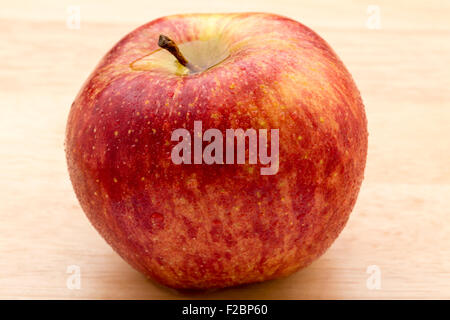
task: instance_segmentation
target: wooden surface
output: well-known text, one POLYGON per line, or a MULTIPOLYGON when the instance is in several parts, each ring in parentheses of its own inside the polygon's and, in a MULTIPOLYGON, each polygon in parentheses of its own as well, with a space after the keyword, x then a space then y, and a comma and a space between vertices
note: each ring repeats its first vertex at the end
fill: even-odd
POLYGON ((129 1, 116 3, 105 1, 94 3, 75 1, 2 1, 0 15, 0 176, 0 298, 91 298, 102 299, 118 298, 175 299, 194 298, 272 299, 411 298, 450 298, 450 1, 309 1, 239 1, 213 2, 204 0, 186 1, 129 1), (266 11, 287 15, 311 27, 330 43, 352 73, 364 99, 369 125, 369 149, 366 176, 357 204, 345 229, 329 251, 310 267, 287 278, 264 283, 206 293, 181 293, 158 286, 148 281, 119 258, 91 226, 78 204, 68 178, 63 147, 65 124, 70 106, 81 85, 106 51, 124 35, 141 24, 163 15, 186 12, 207 12, 211 11, 266 11), (378 4, 381 11, 381 30, 371 30, 366 27, 368 4, 378 4), (79 5, 81 10, 81 28, 75 31, 66 27, 68 5, 79 5), (66 286, 69 265, 78 265, 81 271, 81 288, 73 291, 66 286), (367 267, 377 265, 381 272, 381 289, 369 290, 367 267))

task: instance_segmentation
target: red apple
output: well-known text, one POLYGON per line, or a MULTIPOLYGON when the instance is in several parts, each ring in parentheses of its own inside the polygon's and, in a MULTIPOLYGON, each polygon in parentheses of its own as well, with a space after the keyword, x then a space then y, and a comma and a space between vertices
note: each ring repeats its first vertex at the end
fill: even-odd
MULTIPOLYGON (((310 29, 293 20, 272 14, 254 13, 232 14, 193 14, 164 17, 144 25, 129 34, 109 51, 85 83, 72 106, 67 124, 66 149, 69 172, 77 196, 89 220, 110 245, 132 266, 154 280, 174 288, 216 288, 261 281, 287 275, 310 264, 330 246, 343 228, 355 203, 363 177, 367 150, 367 123, 362 100, 349 72, 327 43, 310 29), (202 123, 202 133, 213 127, 225 135, 227 129, 279 129, 279 166, 274 174, 262 175, 260 169, 269 166, 261 161, 250 163, 249 140, 246 145, 246 163, 220 164, 175 163, 170 155, 177 143, 171 135, 179 128, 194 133, 194 121, 202 123)), ((203 153, 208 143, 203 140, 199 147, 203 153)))

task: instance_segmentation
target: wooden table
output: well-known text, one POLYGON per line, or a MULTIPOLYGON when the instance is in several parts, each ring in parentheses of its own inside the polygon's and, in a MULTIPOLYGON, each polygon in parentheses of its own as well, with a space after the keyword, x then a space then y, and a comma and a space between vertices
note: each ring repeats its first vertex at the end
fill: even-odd
POLYGON ((0 298, 89 298, 102 299, 119 298, 174 299, 197 298, 272 299, 353 298, 450 298, 450 5, 449 1, 363 1, 359 2, 311 1, 229 1, 218 3, 204 0, 186 1, 124 1, 120 6, 106 1, 88 2, 71 1, 11 1, 2 5, 0 13, 0 146, 0 298), (77 202, 68 177, 63 146, 66 119, 71 104, 81 85, 104 53, 124 35, 136 27, 159 16, 177 12, 267 11, 286 15, 302 22, 315 30, 330 43, 352 73, 365 101, 370 133, 366 177, 351 219, 339 238, 325 255, 308 268, 285 279, 207 293, 181 293, 158 286, 146 280, 119 258, 90 225, 77 202), (66 284, 70 265, 80 266, 81 289, 69 289, 66 284), (78 5, 81 11, 81 29, 67 28, 66 20, 73 10, 69 5, 78 5), (377 289, 367 283, 373 269, 381 271, 381 288, 377 289), (370 3, 379 5, 382 29, 372 29, 377 9, 367 8, 370 3))

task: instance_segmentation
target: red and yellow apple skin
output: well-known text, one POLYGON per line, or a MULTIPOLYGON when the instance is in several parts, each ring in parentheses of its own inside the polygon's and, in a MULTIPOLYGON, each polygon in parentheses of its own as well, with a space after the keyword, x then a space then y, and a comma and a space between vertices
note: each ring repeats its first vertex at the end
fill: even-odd
POLYGON ((287 275, 310 264, 331 245, 343 228, 355 203, 363 178, 367 149, 367 123, 362 100, 350 74, 328 44, 311 30, 298 22, 277 15, 257 13, 234 14, 197 14, 169 16, 155 20, 131 32, 109 51, 83 86, 71 108, 66 131, 66 151, 70 177, 79 202, 92 224, 113 248, 131 265, 152 279, 170 287, 196 289, 217 288, 261 281, 287 275), (277 175, 260 175, 260 164, 208 165, 175 165, 171 160, 171 151, 176 142, 171 142, 171 132, 178 128, 186 128, 192 133, 195 120, 202 121, 203 129, 216 128, 224 132, 229 128, 279 129, 280 163, 277 175), (176 62, 157 62, 138 71, 132 64, 158 49, 157 41, 160 34, 167 35, 179 44, 197 40, 219 39, 227 48, 229 56, 216 66, 197 74, 180 75, 174 72, 176 62))

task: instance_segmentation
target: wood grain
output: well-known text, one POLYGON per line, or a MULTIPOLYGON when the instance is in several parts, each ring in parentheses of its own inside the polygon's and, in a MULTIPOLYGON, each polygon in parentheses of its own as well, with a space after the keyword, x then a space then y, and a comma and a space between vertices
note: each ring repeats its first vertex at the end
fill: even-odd
POLYGON ((0 15, 0 146, 0 298, 53 299, 93 298, 98 299, 176 299, 199 298, 267 299, 418 298, 450 298, 450 21, 450 3, 446 1, 309 1, 239 1, 216 2, 197 0, 193 1, 127 1, 117 4, 98 0, 95 5, 82 1, 19 1, 3 3, 0 15), (63 146, 65 123, 71 103, 83 82, 106 51, 126 33, 148 21, 163 15, 186 12, 208 12, 265 11, 287 15, 311 27, 330 43, 352 73, 364 99, 369 123, 369 152, 365 180, 356 206, 348 224, 339 238, 325 255, 308 268, 287 278, 243 287, 203 293, 180 293, 151 283, 121 260, 94 230, 81 210, 68 179, 63 146), (66 27, 67 5, 81 5, 81 30, 71 30, 66 27), (368 4, 380 5, 382 30, 366 29, 368 4), (66 287, 68 265, 78 265, 81 269, 81 290, 71 290, 66 287), (369 276, 366 272, 369 265, 377 265, 381 271, 381 290, 369 290, 365 284, 369 276))

